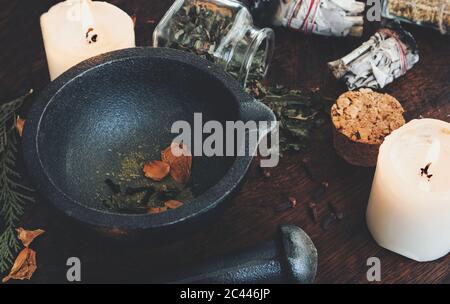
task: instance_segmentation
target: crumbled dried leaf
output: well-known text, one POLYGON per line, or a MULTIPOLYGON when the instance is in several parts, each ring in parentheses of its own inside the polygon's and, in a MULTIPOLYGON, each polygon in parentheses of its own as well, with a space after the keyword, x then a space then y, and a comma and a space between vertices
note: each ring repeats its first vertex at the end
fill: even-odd
POLYGON ((23 246, 28 247, 34 239, 44 233, 45 231, 41 229, 39 229, 31 231, 25 230, 25 229, 21 227, 15 230, 17 231, 19 240, 21 240, 23 244, 23 246))
POLYGON ((25 122, 25 120, 19 117, 17 117, 16 122, 16 127, 17 131, 20 136, 21 138, 23 134, 23 132, 25 122))
POLYGON ((151 207, 148 209, 148 213, 151 214, 156 214, 167 211, 167 207, 151 207))
POLYGON ((166 177, 169 173, 170 169, 170 165, 168 163, 161 161, 155 160, 145 164, 144 168, 144 172, 145 176, 151 179, 156 181, 160 181, 166 177))
POLYGON ((169 209, 175 209, 182 206, 183 204, 182 202, 175 200, 169 200, 164 203, 165 207, 167 207, 169 209))
POLYGON ((4 283, 8 282, 10 279, 19 280, 30 279, 37 268, 36 261, 36 252, 31 249, 27 247, 21 251, 17 257, 11 270, 8 276, 4 277, 2 281, 4 283))
POLYGON ((192 156, 187 146, 184 144, 173 142, 170 146, 161 152, 161 157, 162 161, 170 165, 170 174, 174 180, 178 183, 183 184, 187 183, 190 177, 191 173, 192 160, 192 156), (178 154, 180 156, 174 156, 178 154))

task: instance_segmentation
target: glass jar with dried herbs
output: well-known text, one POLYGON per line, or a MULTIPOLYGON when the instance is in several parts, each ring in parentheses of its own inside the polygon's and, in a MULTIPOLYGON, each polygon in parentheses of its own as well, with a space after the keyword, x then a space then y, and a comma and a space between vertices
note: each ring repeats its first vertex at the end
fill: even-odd
POLYGON ((441 34, 448 34, 450 27, 450 0, 384 0, 383 5, 383 17, 416 24, 421 26, 425 26, 440 30, 441 34))
POLYGON ((274 32, 269 28, 259 29, 253 26, 253 20, 248 10, 240 3, 233 0, 176 0, 160 22, 153 33, 153 46, 158 47, 167 47, 189 51, 218 64, 245 86, 247 82, 261 80, 267 72, 274 49, 274 32))

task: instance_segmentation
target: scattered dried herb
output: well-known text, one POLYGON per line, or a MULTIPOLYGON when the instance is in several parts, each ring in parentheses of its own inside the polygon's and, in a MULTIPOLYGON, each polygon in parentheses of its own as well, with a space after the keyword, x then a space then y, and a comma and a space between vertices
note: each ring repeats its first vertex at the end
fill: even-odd
POLYGON ((318 90, 307 91, 291 90, 279 85, 267 87, 258 81, 253 81, 248 85, 247 92, 271 108, 274 112, 280 124, 280 147, 281 151, 286 151, 290 150, 299 151, 308 147, 310 143, 313 131, 323 124, 333 101, 323 98, 318 90))
POLYGON ((111 190, 114 194, 120 193, 121 192, 121 188, 119 184, 114 183, 111 179, 105 179, 105 183, 111 190))
POLYGON ((125 194, 128 195, 132 195, 137 194, 143 192, 149 193, 153 194, 155 191, 156 190, 152 187, 126 187, 125 190, 125 194))
POLYGON ((156 181, 160 181, 164 179, 169 173, 170 169, 170 165, 168 163, 161 161, 155 160, 145 164, 145 165, 143 170, 146 177, 156 181))
MULTIPOLYGON (((141 150, 139 150, 134 152, 123 155, 119 154, 121 158, 121 166, 120 170, 117 174, 118 182, 122 183, 126 182, 127 183, 135 183, 140 184, 146 181, 146 179, 142 179, 142 170, 147 160, 145 153, 141 150)), ((110 176, 114 176, 115 174, 111 172, 110 176)), ((143 149, 140 146, 139 149, 143 149)))
POLYGON ((103 202, 106 207, 117 212, 134 214, 135 213, 143 213, 147 209, 146 205, 142 203, 146 193, 142 192, 131 195, 127 195, 123 193, 115 193, 107 197, 102 199, 103 202))
POLYGON ((162 161, 156 160, 146 163, 141 153, 134 153, 135 159, 128 155, 122 163, 122 171, 117 175, 119 178, 119 183, 114 182, 110 177, 104 181, 113 194, 106 197, 100 197, 106 207, 117 212, 135 214, 150 213, 152 214, 161 212, 181 206, 182 202, 187 202, 193 199, 194 195, 191 189, 187 184, 191 174, 192 158, 186 146, 178 143, 173 143, 161 152, 162 161), (170 206, 165 206, 167 202, 170 206), (142 167, 138 168, 141 163, 142 167))

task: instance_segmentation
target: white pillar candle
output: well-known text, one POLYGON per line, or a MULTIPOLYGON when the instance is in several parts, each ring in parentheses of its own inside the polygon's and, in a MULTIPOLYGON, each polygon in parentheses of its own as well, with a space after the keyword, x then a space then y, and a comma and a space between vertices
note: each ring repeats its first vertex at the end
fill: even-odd
POLYGON ((86 59, 107 52, 135 46, 134 23, 130 16, 120 9, 113 5, 106 2, 93 1, 89 0, 68 0, 59 3, 54 6, 46 13, 41 16, 41 27, 50 75, 51 80, 53 80, 68 69, 86 59))
POLYGON ((377 166, 367 211, 367 220, 368 228, 379 245, 385 248, 417 261, 431 261, 446 255, 450 250, 450 124, 443 121, 432 119, 421 119, 411 121, 395 131, 385 139, 380 148, 377 166))

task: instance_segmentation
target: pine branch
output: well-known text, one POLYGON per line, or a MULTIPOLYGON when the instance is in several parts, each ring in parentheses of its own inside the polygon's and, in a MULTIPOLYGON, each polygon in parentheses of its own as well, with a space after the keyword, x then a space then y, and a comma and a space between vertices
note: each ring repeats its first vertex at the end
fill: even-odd
POLYGON ((0 109, 0 221, 2 225, 0 233, 0 274, 9 270, 17 253, 20 248, 15 229, 20 219, 24 212, 26 204, 35 201, 28 193, 31 189, 21 184, 21 176, 17 171, 16 163, 17 157, 18 134, 15 129, 15 113, 29 93, 9 103, 2 105, 0 109))

